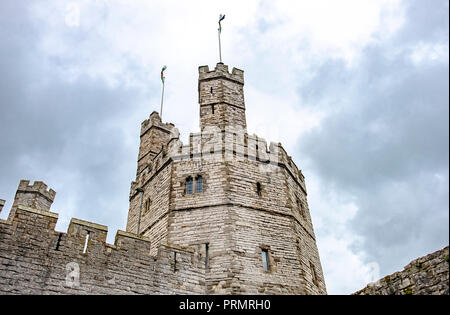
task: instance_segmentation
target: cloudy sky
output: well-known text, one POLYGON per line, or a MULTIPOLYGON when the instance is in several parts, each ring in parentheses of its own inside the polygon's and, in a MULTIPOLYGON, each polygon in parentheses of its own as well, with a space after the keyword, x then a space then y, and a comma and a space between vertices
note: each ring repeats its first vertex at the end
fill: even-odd
POLYGON ((0 184, 0 198, 8 201, 0 218, 6 218, 20 179, 42 180, 58 192, 52 210, 60 214, 57 230, 66 231, 70 218, 75 217, 109 226, 108 242, 113 242, 116 229, 125 229, 130 183, 135 176, 140 124, 153 110, 159 110, 161 84, 159 76, 162 65, 167 64, 164 119, 177 125, 185 143, 189 133, 199 131, 197 92, 198 65, 209 65, 211 69, 218 60, 217 22, 220 12, 227 15, 223 23, 222 44, 223 63, 245 70, 248 131, 272 141, 280 141, 306 176, 309 202, 328 291, 332 294, 347 294, 361 288, 374 279, 402 269, 410 260, 446 246, 449 240, 449 0, 270 1, 82 1, 37 1, 1 0, 0 5, 0 184))

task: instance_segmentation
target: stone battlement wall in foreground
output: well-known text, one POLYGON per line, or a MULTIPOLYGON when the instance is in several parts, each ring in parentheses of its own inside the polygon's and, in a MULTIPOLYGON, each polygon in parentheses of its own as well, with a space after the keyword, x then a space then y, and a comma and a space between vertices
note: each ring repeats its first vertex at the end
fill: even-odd
POLYGON ((401 271, 387 276, 377 281, 354 293, 354 295, 449 295, 449 246, 428 255, 418 258, 412 261, 401 271))
POLYGON ((150 240, 128 232, 118 231, 116 236, 114 245, 106 243, 107 227, 105 226, 76 219, 72 219, 66 234, 54 230, 59 214, 22 205, 18 205, 13 215, 6 220, 0 220, 0 294, 200 294, 204 293, 204 263, 197 251, 191 248, 183 248, 168 244, 161 245, 156 256, 150 256, 150 240))

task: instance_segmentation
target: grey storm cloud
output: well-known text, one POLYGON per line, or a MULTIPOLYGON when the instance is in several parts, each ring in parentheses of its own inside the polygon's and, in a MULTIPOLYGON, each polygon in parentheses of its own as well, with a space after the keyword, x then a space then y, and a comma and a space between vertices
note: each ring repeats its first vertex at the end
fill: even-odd
POLYGON ((416 64, 411 60, 412 45, 420 43, 448 43, 448 12, 444 1, 431 4, 421 1, 409 2, 404 26, 392 39, 366 47, 358 67, 349 67, 341 60, 322 60, 318 65, 311 65, 313 79, 302 83, 299 92, 303 100, 302 106, 321 107, 329 113, 320 125, 302 137, 298 144, 300 154, 306 164, 318 174, 324 191, 331 190, 353 197, 359 210, 347 227, 362 239, 353 243, 354 250, 364 252, 367 261, 377 261, 380 265, 382 274, 395 271, 412 259, 447 245, 449 229, 448 220, 449 206, 448 189, 449 141, 449 76, 448 61, 428 60, 416 64))
MULTIPOLYGON (((114 228, 123 228, 127 211, 128 197, 126 193, 135 168, 135 160, 140 122, 135 122, 136 145, 130 145, 127 141, 125 131, 130 126, 125 126, 121 118, 127 115, 130 105, 135 106, 143 100, 145 91, 120 85, 112 87, 102 80, 83 75, 70 82, 61 76, 60 68, 65 66, 68 61, 48 56, 38 45, 46 34, 36 27, 39 23, 29 15, 24 3, 5 2, 1 6, 7 6, 0 14, 0 37, 5 40, 0 41, 0 97, 1 101, 0 112, 0 198, 7 199, 10 205, 20 179, 43 180, 58 193, 58 188, 64 187, 64 191, 71 191, 70 195, 57 195, 53 209, 68 203, 70 198, 74 200, 77 217, 109 225, 114 228), (98 210, 107 208, 108 212, 99 219, 98 215, 104 213, 98 210)), ((62 220, 69 218, 69 213, 56 209, 63 214, 62 220)), ((129 69, 136 68, 130 60, 129 69)), ((78 47, 74 41, 73 47, 78 47)))

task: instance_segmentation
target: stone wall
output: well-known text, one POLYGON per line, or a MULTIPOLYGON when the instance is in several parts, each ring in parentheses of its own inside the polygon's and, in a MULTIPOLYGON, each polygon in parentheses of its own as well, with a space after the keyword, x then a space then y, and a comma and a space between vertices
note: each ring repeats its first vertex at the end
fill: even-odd
POLYGON ((415 259, 405 266, 403 271, 396 272, 381 279, 352 294, 355 295, 449 295, 449 246, 428 255, 415 259))
MULTIPOLYGON (((15 212, 6 220, 0 220, 0 294, 201 294, 205 292, 204 264, 198 252, 191 248, 181 247, 171 244, 160 244, 156 255, 151 255, 151 242, 145 237, 122 231, 117 232, 114 244, 106 244, 107 227, 105 226, 76 219, 71 220, 67 233, 54 231, 58 215, 52 212, 16 203, 15 212)), ((40 195, 29 191, 29 197, 24 200, 32 200, 40 195)))

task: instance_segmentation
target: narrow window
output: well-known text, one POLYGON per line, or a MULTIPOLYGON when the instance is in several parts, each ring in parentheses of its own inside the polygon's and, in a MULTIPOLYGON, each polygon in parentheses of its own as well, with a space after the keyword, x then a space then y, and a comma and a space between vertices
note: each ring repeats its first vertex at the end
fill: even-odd
POLYGON ((62 233, 60 233, 58 237, 58 238, 55 250, 57 250, 58 252, 59 249, 62 236, 62 233))
POLYGON ((87 251, 88 243, 90 235, 90 231, 87 231, 87 235, 86 235, 84 247, 83 252, 84 255, 87 251))
POLYGON ((214 116, 214 104, 212 104, 212 113, 214 116))
POLYGON ((299 212, 302 216, 304 216, 303 207, 301 202, 299 198, 297 198, 297 204, 299 212))
POLYGON ((176 268, 177 259, 176 255, 177 257, 177 252, 174 252, 174 271, 173 269, 174 273, 177 269, 176 268))
POLYGON ((201 177, 200 175, 196 177, 196 193, 200 193, 203 192, 203 184, 202 175, 201 177))
POLYGON ((205 246, 205 267, 208 268, 209 266, 209 243, 206 243, 205 246))
POLYGON ((265 271, 269 271, 269 265, 268 254, 268 250, 266 249, 262 249, 262 256, 263 266, 265 271))
POLYGON ((150 211, 151 203, 151 199, 149 198, 147 198, 144 205, 144 215, 145 215, 150 211))
POLYGON ((210 92, 212 95, 213 91, 213 87, 210 87, 210 92))
POLYGON ((256 186, 257 190, 257 192, 258 196, 260 196, 261 198, 262 194, 262 188, 261 183, 257 182, 256 186))
POLYGON ((318 284, 318 280, 315 268, 312 262, 310 260, 310 267, 311 271, 312 279, 314 283, 315 284, 317 285, 318 284))
POLYGON ((193 181, 192 177, 188 177, 186 180, 186 194, 192 194, 193 192, 193 181))

